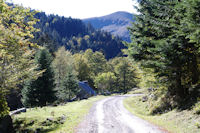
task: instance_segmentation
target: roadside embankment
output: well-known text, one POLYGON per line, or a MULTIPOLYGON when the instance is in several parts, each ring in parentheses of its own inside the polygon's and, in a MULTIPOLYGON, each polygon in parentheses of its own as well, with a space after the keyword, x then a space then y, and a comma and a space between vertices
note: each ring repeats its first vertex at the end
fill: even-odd
POLYGON ((149 114, 148 105, 148 101, 146 102, 142 102, 142 96, 138 96, 136 97, 131 97, 124 100, 124 104, 125 108, 129 110, 130 112, 139 117, 150 122, 151 123, 162 127, 172 133, 199 133, 200 131, 200 115, 194 114, 194 110, 181 110, 183 111, 173 110, 163 114, 155 115, 151 115, 149 114))

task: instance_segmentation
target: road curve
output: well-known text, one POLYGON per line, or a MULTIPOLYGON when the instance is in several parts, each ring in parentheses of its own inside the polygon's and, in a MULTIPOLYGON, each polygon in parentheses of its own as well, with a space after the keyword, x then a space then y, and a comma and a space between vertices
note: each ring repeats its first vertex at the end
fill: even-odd
POLYGON ((133 115, 123 107, 123 99, 132 96, 138 96, 136 95, 123 95, 121 96, 113 96, 99 101, 94 104, 89 113, 85 119, 77 128, 76 133, 166 133, 165 131, 161 131, 158 127, 151 124, 133 115))

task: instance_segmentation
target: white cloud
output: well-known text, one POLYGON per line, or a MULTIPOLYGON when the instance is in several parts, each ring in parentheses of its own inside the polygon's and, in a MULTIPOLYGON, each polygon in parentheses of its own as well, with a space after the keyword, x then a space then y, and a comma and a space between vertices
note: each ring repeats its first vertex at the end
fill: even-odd
POLYGON ((30 7, 33 9, 37 9, 43 11, 44 11, 49 14, 53 13, 56 14, 68 17, 70 16, 74 18, 87 18, 91 17, 107 15, 107 14, 112 13, 118 11, 127 11, 132 13, 136 13, 136 10, 132 7, 137 3, 130 0, 12 0, 15 3, 21 4, 26 7, 30 7))

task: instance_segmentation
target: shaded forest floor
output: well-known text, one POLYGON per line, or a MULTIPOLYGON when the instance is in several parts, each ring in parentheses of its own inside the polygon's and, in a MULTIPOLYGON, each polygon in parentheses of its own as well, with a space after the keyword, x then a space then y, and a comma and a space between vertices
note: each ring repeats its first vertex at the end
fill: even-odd
MULTIPOLYGON (((150 121, 149 122, 162 127, 172 133, 195 133, 200 132, 200 115, 195 114, 194 111, 195 113, 194 109, 183 110, 179 111, 175 109, 166 113, 157 115, 151 115, 149 114, 148 105, 148 101, 146 102, 142 102, 142 96, 137 96, 139 97, 134 97, 128 98, 124 100, 124 105, 130 112, 139 117, 148 121, 150 121)), ((139 92, 139 90, 136 91, 139 92)))

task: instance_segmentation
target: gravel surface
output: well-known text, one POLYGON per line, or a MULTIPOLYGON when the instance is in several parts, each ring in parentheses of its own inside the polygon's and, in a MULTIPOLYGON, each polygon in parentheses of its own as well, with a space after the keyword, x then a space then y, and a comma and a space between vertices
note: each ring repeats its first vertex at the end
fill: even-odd
POLYGON ((132 96, 137 96, 137 94, 134 95, 131 95, 113 96, 99 101, 94 104, 89 113, 86 117, 84 121, 77 127, 77 129, 76 133, 168 133, 164 131, 159 129, 159 127, 153 125, 133 115, 123 107, 123 99, 132 96))

